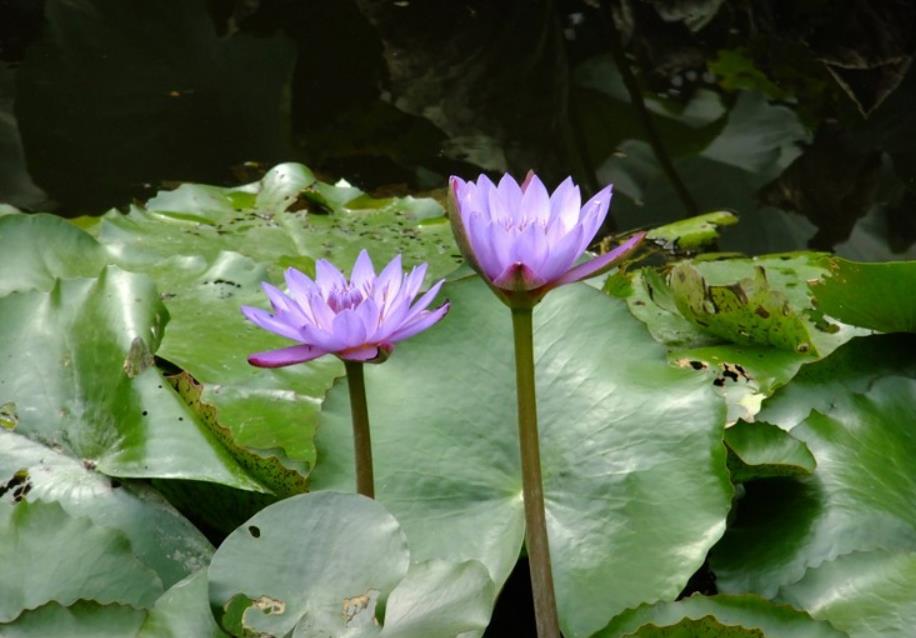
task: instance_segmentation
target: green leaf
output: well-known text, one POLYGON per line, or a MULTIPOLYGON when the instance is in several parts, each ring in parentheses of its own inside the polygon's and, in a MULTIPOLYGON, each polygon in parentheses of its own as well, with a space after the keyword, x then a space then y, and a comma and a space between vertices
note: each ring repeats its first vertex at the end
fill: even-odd
POLYGON ((725 442, 729 451, 729 466, 734 481, 741 482, 753 479, 783 476, 801 476, 810 475, 815 470, 816 462, 810 451, 804 443, 776 426, 763 422, 750 423, 740 422, 725 431, 725 442))
POLYGON ((0 314, 5 318, 0 328, 0 399, 14 404, 18 419, 15 432, 60 450, 109 476, 141 478, 180 478, 210 481, 256 491, 264 489, 244 472, 173 391, 153 364, 153 354, 159 343, 167 315, 149 278, 107 267, 98 278, 62 281, 50 292, 15 293, 0 299, 0 314))
POLYGON ((644 638, 765 638, 844 638, 845 634, 832 628, 829 624, 812 619, 808 614, 783 604, 776 604, 754 595, 720 595, 707 597, 696 595, 677 602, 667 602, 626 611, 612 621, 604 630, 596 634, 593 638, 622 638, 628 636, 644 638))
POLYGON ((846 632, 852 638, 910 638, 916 625, 916 598, 912 595, 916 585, 916 552, 873 551, 869 552, 857 552, 839 557, 807 572, 801 581, 780 590, 779 597, 798 607, 808 610, 814 617, 828 621, 834 626, 846 632))
POLYGON ((255 369, 245 361, 249 353, 286 346, 290 342, 252 326, 240 313, 240 305, 267 306, 260 282, 269 280, 279 284, 285 267, 313 268, 314 260, 327 257, 348 271, 361 248, 367 248, 379 266, 401 252, 407 265, 427 260, 431 280, 452 271, 460 259, 447 224, 431 224, 444 210, 433 200, 411 198, 373 199, 347 184, 331 185, 315 181, 309 169, 299 164, 281 164, 267 173, 261 181, 232 189, 190 184, 156 195, 143 208, 135 207, 125 216, 113 210, 92 230, 122 268, 148 273, 155 281, 172 318, 157 354, 192 375, 184 387, 186 400, 192 403, 214 433, 256 477, 281 496, 300 492, 316 459, 313 438, 320 402, 343 367, 334 357, 276 370, 255 369))
POLYGON ((78 638, 122 638, 135 636, 145 616, 145 611, 126 605, 111 604, 103 605, 93 601, 81 600, 69 606, 63 606, 56 602, 50 602, 36 609, 25 612, 10 624, 0 624, 0 633, 6 638, 48 638, 55 637, 78 638))
POLYGON ((226 636, 216 623, 210 609, 208 592, 207 569, 201 569, 172 587, 159 598, 145 620, 136 638, 226 638, 226 636))
POLYGON ((211 604, 223 612, 221 622, 234 636, 285 636, 292 632, 297 636, 376 636, 404 638, 451 638, 460 633, 485 629, 496 590, 484 567, 477 562, 451 563, 440 561, 411 565, 404 535, 397 522, 378 502, 359 496, 325 492, 294 496, 265 508, 229 536, 218 549, 209 570, 211 604), (387 600, 384 628, 378 628, 376 604, 387 600))
MULTIPOLYGON (((569 637, 590 635, 625 607, 676 596, 722 531, 731 496, 722 443, 723 405, 704 379, 668 365, 663 347, 653 341, 623 305, 584 284, 554 290, 534 312, 542 458, 554 574, 564 633, 569 637)), ((452 311, 437 327, 402 344, 387 363, 366 370, 378 498, 394 513, 405 530, 414 558, 480 559, 500 586, 515 564, 525 531, 518 452, 510 313, 478 279, 449 283, 443 293, 453 301, 452 311)), ((328 394, 317 439, 321 461, 312 477, 314 487, 353 490, 352 445, 347 394, 342 383, 328 394)))
POLYGON ((916 301, 912 292, 916 287, 916 261, 881 263, 859 263, 837 258, 831 270, 833 275, 818 283, 813 290, 822 311, 846 323, 885 332, 916 332, 916 301))
POLYGON ((95 525, 87 518, 69 516, 58 504, 21 502, 14 504, 0 503, 0 536, 4 541, 0 546, 0 562, 4 567, 4 576, 0 583, 0 622, 10 622, 25 610, 33 609, 52 601, 67 606, 81 599, 92 600, 99 603, 121 603, 141 607, 151 605, 164 590, 160 578, 133 554, 129 540, 120 532, 95 525))
MULTIPOLYGON (((169 587, 207 564, 213 550, 208 540, 192 525, 180 515, 154 490, 139 482, 115 481, 92 469, 80 459, 69 456, 61 447, 47 445, 14 433, 0 431, 0 493, 5 492, 8 498, 58 504, 70 516, 87 518, 96 525, 121 532, 129 540, 132 551, 141 561, 155 571, 165 587, 169 587)), ((0 541, 7 542, 5 536, 0 541)))
POLYGON ((95 277, 105 264, 105 251, 92 237, 61 218, 44 214, 29 215, 23 214, 10 214, 0 217, 0 288, 0 297, 15 291, 35 289, 49 290, 53 287, 55 279, 65 277, 95 277))
POLYGON ((735 517, 721 543, 712 551, 711 562, 721 592, 755 591, 770 597, 781 587, 799 581, 807 569, 846 553, 879 549, 916 549, 916 509, 912 495, 916 494, 916 476, 912 461, 916 453, 912 424, 916 419, 916 379, 889 376, 873 382, 867 394, 833 394, 827 413, 813 412, 790 433, 805 443, 816 459, 818 469, 809 477, 797 481, 773 480, 748 483, 735 517))
POLYGON ((738 223, 738 217, 729 211, 716 211, 692 217, 654 228, 647 233, 646 237, 666 250, 677 252, 692 252, 714 244, 719 236, 719 229, 724 226, 730 226, 738 223))

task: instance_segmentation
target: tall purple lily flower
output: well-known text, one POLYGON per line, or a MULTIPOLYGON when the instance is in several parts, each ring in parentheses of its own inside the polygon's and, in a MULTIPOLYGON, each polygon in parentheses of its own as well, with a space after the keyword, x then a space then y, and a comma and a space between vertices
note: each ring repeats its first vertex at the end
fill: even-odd
POLYGON ((315 280, 292 267, 285 272, 286 294, 266 282, 262 286, 272 306, 272 312, 249 306, 240 308, 245 317, 261 328, 295 341, 297 345, 250 355, 248 360, 252 365, 270 368, 286 366, 309 361, 325 354, 333 354, 343 360, 346 369, 353 426, 357 492, 374 498, 373 465, 363 366, 364 362, 380 362, 386 359, 397 343, 429 328, 443 318, 449 309, 448 301, 434 310, 427 310, 445 281, 439 281, 415 301, 427 271, 427 264, 421 264, 405 275, 399 254, 377 276, 368 253, 363 249, 357 258, 349 280, 327 260, 317 260, 315 280))
POLYGON ((582 206, 579 188, 568 177, 551 195, 537 176, 531 171, 521 185, 505 174, 497 186, 483 174, 474 182, 451 177, 449 194, 450 220, 458 245, 472 266, 511 310, 515 351, 518 425, 527 544, 538 638, 561 638, 553 582, 541 475, 534 363, 533 308, 553 288, 601 274, 638 246, 645 233, 634 235, 614 250, 578 265, 577 261, 592 240, 607 216, 611 198, 611 185, 604 188, 582 206))
POLYGON ((395 344, 431 327, 447 313, 449 306, 447 302, 434 310, 426 310, 440 290, 444 280, 436 283, 414 303, 427 270, 427 264, 421 264, 405 275, 399 254, 377 276, 368 253, 364 249, 358 256, 349 280, 330 262, 323 260, 316 261, 316 276, 314 280, 292 267, 285 272, 287 294, 267 283, 261 284, 272 306, 272 313, 260 308, 242 306, 242 314, 258 327, 296 341, 299 345, 250 355, 248 359, 252 365, 269 368, 285 366, 309 361, 325 354, 334 354, 343 360, 364 362, 383 360, 393 349, 395 344))
POLYGON ((471 264, 507 303, 536 303, 552 288, 598 275, 608 270, 621 258, 637 247, 645 233, 635 234, 614 250, 579 265, 575 265, 607 217, 613 189, 609 184, 582 206, 580 190, 569 177, 550 194, 537 176, 531 171, 521 185, 509 175, 504 175, 497 186, 484 174, 475 181, 466 181, 454 176, 450 180, 450 218, 457 241, 471 264))

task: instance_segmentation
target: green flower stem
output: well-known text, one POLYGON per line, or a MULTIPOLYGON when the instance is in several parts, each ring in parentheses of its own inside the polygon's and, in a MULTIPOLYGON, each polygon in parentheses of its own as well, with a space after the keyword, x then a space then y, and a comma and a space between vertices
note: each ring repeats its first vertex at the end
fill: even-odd
POLYGON ((363 363, 344 360, 349 391, 353 429, 356 477, 356 489, 358 493, 374 499, 374 486, 373 467, 369 421, 364 378, 363 363))
POLYGON ((538 638, 559 638, 560 634, 556 606, 549 549, 541 473, 534 369, 532 307, 517 308, 513 306, 512 312, 515 348, 519 435, 523 483, 523 491, 526 522, 526 544, 529 560, 538 638))

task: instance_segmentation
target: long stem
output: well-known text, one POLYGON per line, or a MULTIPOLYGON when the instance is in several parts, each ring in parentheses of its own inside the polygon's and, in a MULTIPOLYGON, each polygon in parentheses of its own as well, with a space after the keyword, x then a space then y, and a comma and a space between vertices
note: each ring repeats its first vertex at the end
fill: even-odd
POLYGON ((374 499, 374 487, 373 468, 370 433, 363 368, 363 362, 345 361, 345 366, 349 390, 353 430, 357 493, 374 499))
POLYGON ((532 308, 512 308, 515 349, 519 433, 526 523, 526 544, 529 560, 538 638, 560 638, 560 633, 553 585, 541 474, 537 417, 533 348, 532 308))

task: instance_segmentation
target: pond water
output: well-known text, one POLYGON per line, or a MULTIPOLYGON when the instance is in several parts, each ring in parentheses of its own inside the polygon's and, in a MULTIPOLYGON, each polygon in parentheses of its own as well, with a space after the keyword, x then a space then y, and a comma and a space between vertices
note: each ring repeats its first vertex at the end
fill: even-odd
POLYGON ((739 213, 742 222, 725 232, 719 247, 753 254, 815 247, 862 260, 914 258, 916 234, 916 71, 910 63, 915 41, 916 9, 909 3, 849 2, 841 12, 825 1, 724 3, 720 0, 662 1, 420 1, 170 0, 138 4, 112 0, 6 0, 0 8, 0 200, 27 211, 47 211, 66 216, 102 213, 184 180, 233 185, 254 179, 278 161, 301 160, 326 178, 343 177, 378 194, 442 189, 449 174, 536 170, 554 183, 570 173, 588 192, 609 181, 616 185, 609 232, 671 221, 698 212, 726 209, 739 213))

